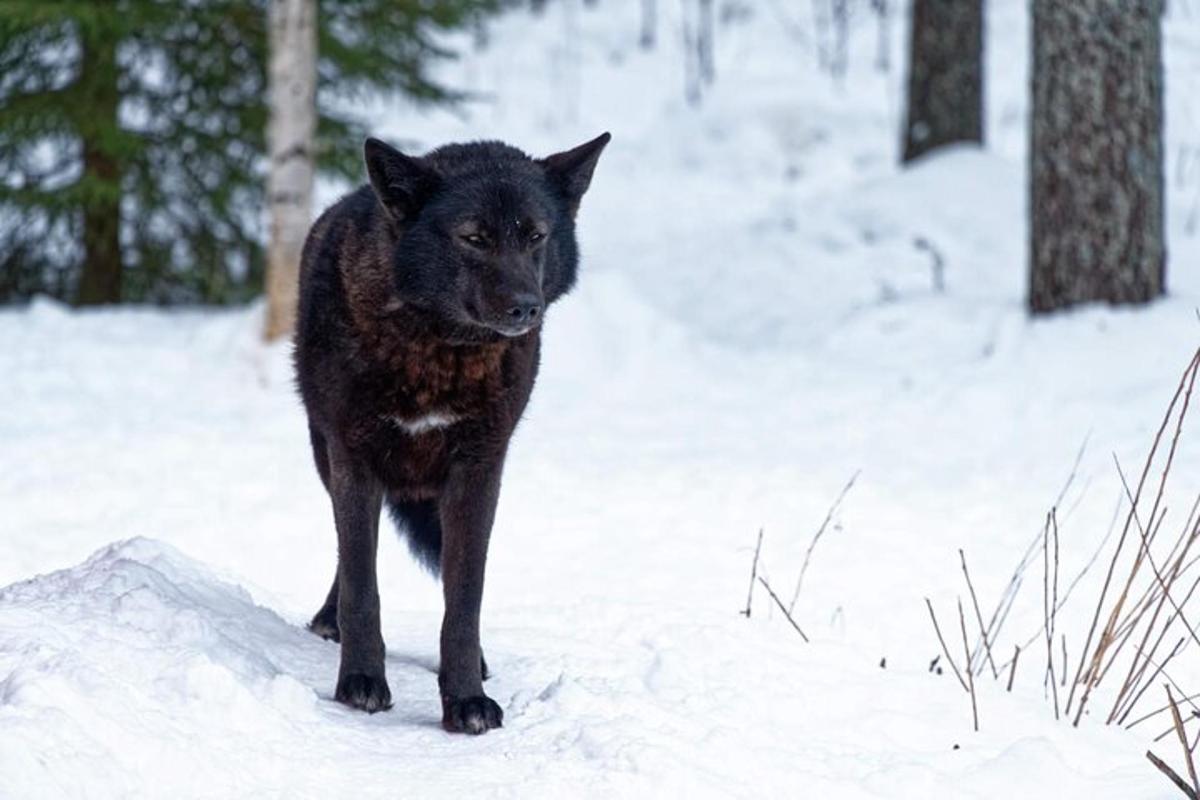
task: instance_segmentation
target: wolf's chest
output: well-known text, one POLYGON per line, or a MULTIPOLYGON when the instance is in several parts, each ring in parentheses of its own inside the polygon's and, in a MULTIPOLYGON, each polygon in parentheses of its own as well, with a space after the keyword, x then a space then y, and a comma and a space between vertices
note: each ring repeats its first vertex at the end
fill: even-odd
POLYGON ((485 418, 497 404, 502 403, 505 385, 503 373, 504 345, 449 346, 449 345, 401 345, 386 353, 373 370, 371 378, 363 388, 370 398, 363 398, 376 416, 395 429, 414 436, 450 429, 467 420, 485 418))

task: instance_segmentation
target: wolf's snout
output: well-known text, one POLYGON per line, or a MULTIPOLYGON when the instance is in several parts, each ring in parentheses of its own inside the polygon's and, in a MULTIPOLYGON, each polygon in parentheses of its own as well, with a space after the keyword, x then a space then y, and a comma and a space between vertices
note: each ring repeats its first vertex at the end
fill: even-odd
POLYGON ((531 294, 525 294, 514 297, 506 313, 509 323, 515 325, 530 325, 537 321, 541 311, 541 298, 531 294))

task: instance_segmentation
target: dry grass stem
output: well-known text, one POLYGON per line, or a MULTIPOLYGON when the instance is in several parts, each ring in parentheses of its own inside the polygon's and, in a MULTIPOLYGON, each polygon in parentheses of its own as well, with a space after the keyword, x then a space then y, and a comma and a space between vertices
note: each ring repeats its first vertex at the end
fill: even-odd
POLYGON ((1044 569, 1043 596, 1044 626, 1047 656, 1046 677, 1044 683, 1048 683, 1052 696, 1056 721, 1060 718, 1060 709, 1054 665, 1053 638, 1054 632, 1054 618, 1051 612, 1052 603, 1051 594, 1050 547, 1049 543, 1054 517, 1053 509, 1047 516, 1043 538, 1043 565, 1044 569))
MULTIPOLYGON (((960 547, 959 552, 962 569, 967 585, 976 619, 980 629, 982 646, 986 660, 990 666, 994 679, 998 678, 999 674, 993 656, 987 632, 985 627, 975 591, 966 562, 964 552, 960 547)), ((976 658, 979 648, 977 647, 968 665, 968 669, 974 669, 976 658)))
POLYGON ((925 602, 927 606, 936 634, 944 654, 954 673, 964 691, 970 691, 968 686, 951 655, 943 636, 930 600, 925 597, 925 602))
POLYGON ((1140 549, 1122 589, 1112 606, 1105 626, 1100 630, 1099 639, 1095 637, 1121 554, 1133 522, 1137 515, 1137 507, 1163 437, 1174 415, 1174 410, 1183 398, 1170 447, 1149 518, 1155 520, 1189 404, 1200 361, 1200 349, 1197 349, 1183 374, 1153 441, 1135 491, 1130 494, 1131 508, 1124 525, 1103 583, 1091 624, 1081 652, 1079 666, 1068 697, 1067 707, 1069 712, 1078 686, 1083 686, 1073 723, 1077 726, 1082 716, 1107 651, 1114 641, 1113 633, 1118 623, 1131 586, 1141 566, 1144 549, 1140 549), (1095 638, 1096 644, 1093 650, 1092 643, 1095 638))
POLYGON ((752 611, 752 601, 754 588, 757 575, 757 566, 759 559, 764 531, 761 527, 758 533, 756 546, 753 559, 746 608, 739 613, 750 619, 752 611))
POLYGON ((766 590, 771 598, 779 608, 787 620, 806 643, 810 642, 807 636, 796 622, 787 608, 782 602, 765 579, 759 576, 758 580, 766 590))
POLYGON ((1011 693, 1015 675, 1016 669, 1021 650, 1020 646, 1016 645, 1014 655, 1010 661, 1009 673, 1006 691, 1011 693))
POLYGON ((1171 708, 1173 723, 1182 748, 1192 788, 1195 794, 1200 794, 1200 780, 1198 780, 1192 752, 1189 748, 1187 739, 1180 713, 1177 705, 1172 695, 1169 685, 1164 685, 1168 702, 1171 708))
POLYGON ((825 532, 845 497, 854 485, 862 470, 858 470, 853 474, 830 507, 824 519, 815 534, 806 552, 791 601, 787 608, 789 614, 793 611, 800 594, 804 578, 808 568, 812 554, 818 542, 825 532))
POLYGON ((1193 800, 1197 800, 1197 795, 1194 789, 1187 784, 1174 770, 1149 750, 1146 751, 1146 756, 1154 766, 1176 785, 1185 795, 1193 800))
MULTIPOLYGON (((968 668, 967 675, 972 711, 974 731, 979 732, 979 721, 975 689, 972 671, 968 668)), ((967 636, 965 620, 961 598, 959 598, 957 605, 964 652, 969 667, 970 649, 967 636)))

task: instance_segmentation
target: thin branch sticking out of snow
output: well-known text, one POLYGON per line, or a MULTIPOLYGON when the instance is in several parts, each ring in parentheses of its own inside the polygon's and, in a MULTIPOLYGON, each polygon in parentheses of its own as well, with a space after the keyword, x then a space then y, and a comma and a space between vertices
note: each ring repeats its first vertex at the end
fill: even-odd
MULTIPOLYGON (((986 661, 990 665, 994 680, 999 674, 993 656, 987 633, 985 628, 976 593, 968 570, 964 552, 960 547, 959 552, 962 568, 969 592, 977 622, 981 631, 982 646, 986 656, 986 661)), ((974 669, 979 649, 978 646, 971 656, 968 668, 974 669)))
POLYGON ((1146 755, 1147 759, 1180 789, 1186 796, 1192 800, 1197 800, 1197 795, 1194 789, 1187 784, 1172 768, 1150 751, 1147 750, 1146 755))
POLYGON ((763 586, 788 621, 805 642, 810 642, 807 636, 795 621, 788 609, 784 605, 765 579, 759 576, 758 580, 763 586))
MULTIPOLYGON (((972 671, 968 668, 967 673, 973 720, 973 724, 975 732, 979 732, 979 720, 976 695, 972 671)), ((970 659, 970 649, 966 631, 965 616, 963 610, 961 598, 959 598, 957 605, 965 659, 970 659)))
POLYGON ((787 610, 792 613, 799 597, 805 575, 807 571, 813 551, 816 545, 826 530, 846 495, 854 485, 862 470, 858 469, 851 477, 830 507, 825 517, 809 545, 800 571, 792 598, 787 610))
POLYGON ((1179 739, 1183 752, 1193 791, 1193 798, 1200 794, 1200 781, 1197 777, 1193 754, 1189 747, 1178 706, 1173 697, 1169 685, 1164 685, 1168 701, 1171 708, 1174 727, 1179 739))
POLYGON ((758 533, 756 546, 752 563, 752 567, 746 607, 740 613, 748 619, 751 617, 753 592, 757 573, 757 566, 759 559, 764 531, 761 527, 758 533))
POLYGON ((964 691, 970 691, 967 683, 963 678, 951 654, 943 636, 936 618, 935 612, 929 599, 925 597, 925 602, 927 606, 936 634, 945 656, 964 691))

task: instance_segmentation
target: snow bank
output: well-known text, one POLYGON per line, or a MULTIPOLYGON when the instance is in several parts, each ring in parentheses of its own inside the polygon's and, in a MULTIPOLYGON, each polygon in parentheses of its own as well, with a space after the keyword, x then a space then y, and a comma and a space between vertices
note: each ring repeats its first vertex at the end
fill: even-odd
MULTIPOLYGON (((803 787, 806 797, 1000 797, 1025 787, 1032 792, 1052 773, 1060 797, 1126 797, 1138 785, 1125 770, 1098 778, 1087 776, 1104 743, 1096 732, 1007 742, 1002 734, 974 739, 935 720, 964 710, 937 675, 883 671, 856 652, 830 644, 806 647, 788 631, 723 614, 643 607, 614 598, 569 599, 554 609, 535 608, 492 628, 488 653, 497 674, 488 688, 506 710, 506 727, 478 741, 444 735, 440 729, 429 649, 437 634, 431 627, 415 653, 390 640, 388 667, 397 707, 373 717, 342 709, 327 696, 337 663, 336 648, 252 601, 248 593, 167 544, 137 538, 105 547, 79 566, 11 585, 0 592, 0 769, 4 796, 308 797, 484 794, 500 796, 786 796, 803 787)), ((996 696, 989 726, 1002 731, 1013 716, 996 696)))

